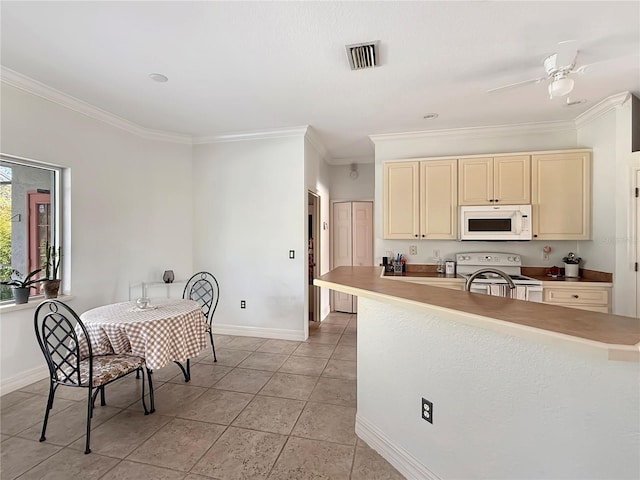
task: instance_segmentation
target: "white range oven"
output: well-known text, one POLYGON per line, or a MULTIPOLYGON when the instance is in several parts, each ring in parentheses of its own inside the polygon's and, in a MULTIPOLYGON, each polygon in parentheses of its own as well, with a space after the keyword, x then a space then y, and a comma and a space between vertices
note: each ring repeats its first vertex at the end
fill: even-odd
POLYGON ((471 292, 507 297, 536 302, 542 302, 542 282, 533 278, 521 275, 521 258, 518 254, 487 252, 456 253, 457 273, 466 279, 479 270, 487 268, 500 270, 510 277, 517 288, 510 289, 505 279, 495 273, 484 273, 476 277, 471 285, 471 292))

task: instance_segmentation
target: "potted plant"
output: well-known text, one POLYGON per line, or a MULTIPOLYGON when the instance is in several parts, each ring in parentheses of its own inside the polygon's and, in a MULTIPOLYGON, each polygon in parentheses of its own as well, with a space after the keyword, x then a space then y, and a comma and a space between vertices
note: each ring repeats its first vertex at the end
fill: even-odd
POLYGON ((565 277, 575 277, 575 278, 579 277, 579 266, 581 258, 576 256, 572 251, 562 259, 564 263, 565 269, 565 277))
POLYGON ((50 246, 48 242, 47 242, 45 254, 46 255, 44 267, 45 269, 45 276, 42 287, 46 299, 57 298, 61 281, 58 277, 61 255, 61 247, 56 248, 55 246, 50 246))
POLYGON ((13 287, 14 298, 15 304, 23 304, 28 302, 30 291, 33 285, 43 280, 42 278, 34 279, 33 277, 39 273, 42 269, 38 269, 31 272, 24 277, 18 270, 12 269, 12 279, 0 282, 0 284, 8 285, 13 287))

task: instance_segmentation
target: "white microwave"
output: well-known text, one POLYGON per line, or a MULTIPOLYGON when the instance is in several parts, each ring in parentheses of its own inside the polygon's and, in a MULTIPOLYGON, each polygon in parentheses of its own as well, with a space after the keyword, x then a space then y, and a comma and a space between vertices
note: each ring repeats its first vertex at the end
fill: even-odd
POLYGON ((531 205, 490 205, 486 206, 460 206, 460 240, 492 241, 497 240, 531 240, 531 205))

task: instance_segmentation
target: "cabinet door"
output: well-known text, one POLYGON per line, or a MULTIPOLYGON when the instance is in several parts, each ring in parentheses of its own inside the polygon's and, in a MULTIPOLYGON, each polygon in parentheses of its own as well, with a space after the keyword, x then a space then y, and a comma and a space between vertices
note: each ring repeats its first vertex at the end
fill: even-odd
POLYGON ((529 204, 531 201, 531 191, 530 158, 527 154, 518 156, 496 157, 493 162, 494 194, 494 203, 512 205, 529 204))
POLYGON ((534 239, 555 240, 579 240, 590 239, 591 231, 591 158, 587 152, 532 155, 532 231, 534 239))
POLYGON ((384 198, 383 223, 383 234, 385 239, 409 239, 418 238, 419 228, 419 162, 392 162, 384 164, 383 189, 384 198))
POLYGON ((494 200, 493 191, 493 158, 487 157, 483 158, 458 159, 458 179, 459 205, 489 205, 494 203, 490 200, 494 200))
POLYGON ((420 161, 420 224, 421 238, 428 239, 457 239, 457 159, 435 161, 420 161))

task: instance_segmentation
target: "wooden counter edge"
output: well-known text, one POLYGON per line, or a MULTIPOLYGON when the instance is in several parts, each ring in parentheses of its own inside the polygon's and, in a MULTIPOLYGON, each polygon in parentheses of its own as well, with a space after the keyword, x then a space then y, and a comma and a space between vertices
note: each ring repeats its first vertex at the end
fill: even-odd
POLYGON ((517 332, 522 336, 557 341, 596 350, 607 354, 607 359, 613 361, 640 362, 640 342, 634 345, 612 344, 573 336, 568 334, 542 329, 498 319, 486 316, 453 309, 419 301, 404 298, 324 280, 316 278, 313 283, 316 286, 322 287, 361 297, 367 298, 401 306, 417 307, 422 309, 426 307, 447 314, 456 314, 456 320, 466 324, 504 333, 513 333, 517 332))

